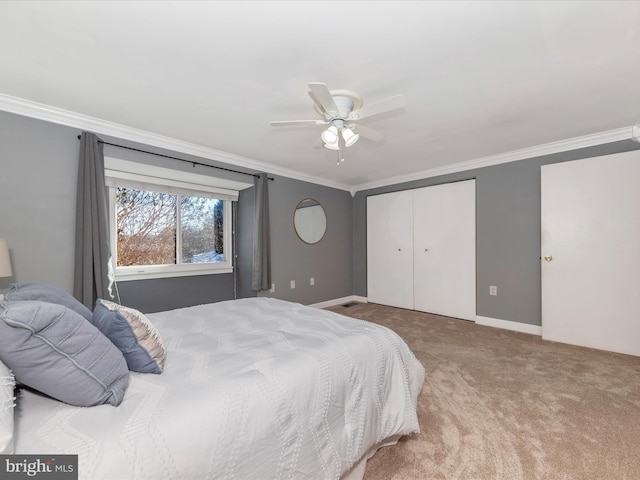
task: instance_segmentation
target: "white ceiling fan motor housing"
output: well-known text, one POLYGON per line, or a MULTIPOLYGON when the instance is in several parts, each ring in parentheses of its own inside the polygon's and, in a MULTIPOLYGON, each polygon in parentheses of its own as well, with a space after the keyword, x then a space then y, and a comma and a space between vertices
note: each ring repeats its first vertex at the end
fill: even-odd
POLYGON ((332 117, 331 115, 321 109, 322 107, 314 103, 314 108, 319 114, 324 116, 325 120, 330 121, 333 119, 339 119, 346 120, 349 114, 355 109, 361 108, 363 102, 361 97, 357 93, 347 90, 331 90, 331 95, 334 102, 339 111, 338 115, 332 117))

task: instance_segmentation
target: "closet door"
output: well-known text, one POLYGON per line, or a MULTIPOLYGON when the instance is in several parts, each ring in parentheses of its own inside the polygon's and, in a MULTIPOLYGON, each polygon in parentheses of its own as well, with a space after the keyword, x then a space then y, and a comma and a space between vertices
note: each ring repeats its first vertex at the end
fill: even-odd
POLYGON ((444 268, 442 237, 442 186, 434 186, 416 189, 414 195, 414 308, 421 311, 438 314, 443 314, 443 266, 444 268))
POLYGON ((458 318, 475 321, 476 313, 476 220, 475 179, 446 185, 443 191, 443 209, 442 226, 443 235, 442 242, 446 247, 443 251, 443 262, 446 266, 443 275, 443 314, 458 318))
POLYGON ((368 197, 367 202, 367 293, 368 301, 413 310, 413 191, 402 191, 368 197))
POLYGON ((414 193, 414 255, 415 259, 414 280, 414 309, 474 321, 476 313, 476 283, 475 198, 475 180, 470 180, 417 189, 414 193))

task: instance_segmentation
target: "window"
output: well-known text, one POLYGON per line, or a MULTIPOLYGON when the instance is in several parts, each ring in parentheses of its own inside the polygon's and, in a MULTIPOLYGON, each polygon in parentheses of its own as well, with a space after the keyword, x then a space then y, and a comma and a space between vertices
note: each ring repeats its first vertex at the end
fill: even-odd
MULTIPOLYGON (((210 185, 217 180, 210 177, 144 165, 144 174, 133 172, 136 168, 128 162, 105 158, 105 177, 109 192, 112 255, 117 279, 123 280, 217 273, 227 273, 232 271, 232 201, 237 198, 238 193, 210 185)), ((237 183, 236 188, 251 185, 237 183)), ((227 188, 230 181, 224 181, 227 188)))

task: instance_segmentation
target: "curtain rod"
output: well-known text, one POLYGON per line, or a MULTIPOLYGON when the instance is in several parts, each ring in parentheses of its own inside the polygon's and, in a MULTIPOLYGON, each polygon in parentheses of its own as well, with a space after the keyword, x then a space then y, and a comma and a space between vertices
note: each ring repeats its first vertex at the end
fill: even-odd
MULTIPOLYGON (((111 143, 100 140, 98 140, 98 143, 139 152, 185 162, 190 163, 195 167, 197 165, 206 167, 213 168, 235 173, 252 176, 257 178, 261 175, 257 174, 249 173, 222 167, 207 164, 195 161, 180 158, 158 153, 146 151, 144 150, 126 146, 111 143)), ((268 180, 274 181, 274 178, 267 176, 268 180)), ((81 134, 76 137, 80 140, 81 138, 81 134)))

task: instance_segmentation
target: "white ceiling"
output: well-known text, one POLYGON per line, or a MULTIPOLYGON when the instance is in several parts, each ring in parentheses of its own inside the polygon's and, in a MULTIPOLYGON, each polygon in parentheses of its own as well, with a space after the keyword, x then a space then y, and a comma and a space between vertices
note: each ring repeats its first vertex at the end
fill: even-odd
POLYGON ((342 1, 78 2, 1 2, 0 12, 0 94, 39 103, 234 155, 234 160, 245 159, 348 188, 379 183, 394 178, 554 142, 636 125, 640 118, 640 1, 528 2, 342 1), (308 82, 324 82, 332 89, 349 89, 362 95, 365 105, 402 92, 408 105, 400 110, 363 120, 362 124, 386 133, 384 141, 378 144, 363 139, 345 151, 345 162, 336 167, 337 152, 314 148, 322 126, 271 127, 270 120, 320 119, 308 95, 308 82))

